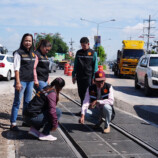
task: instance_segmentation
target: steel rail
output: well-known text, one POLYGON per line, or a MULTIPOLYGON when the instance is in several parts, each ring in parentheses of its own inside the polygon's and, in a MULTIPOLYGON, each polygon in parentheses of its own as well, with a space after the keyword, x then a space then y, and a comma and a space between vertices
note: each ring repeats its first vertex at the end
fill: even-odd
MULTIPOLYGON (((60 123, 59 122, 62 131, 63 131, 70 141, 74 147, 79 153, 82 157, 87 158, 89 157, 87 155, 79 145, 79 144, 75 142, 75 141, 70 135, 67 131, 65 127, 60 123)), ((59 93, 66 98, 79 106, 80 106, 82 105, 78 102, 72 99, 68 96, 61 92, 59 93)))
POLYGON ((79 147, 70 136, 66 131, 66 129, 62 126, 63 125, 59 123, 59 125, 60 125, 58 129, 60 133, 65 140, 68 144, 76 156, 78 158, 82 158, 83 157, 87 158, 87 156, 83 151, 83 149, 82 151, 80 147, 79 149, 79 147))
POLYGON ((112 127, 120 132, 125 135, 129 138, 133 140, 135 142, 140 145, 144 148, 152 153, 157 156, 158 156, 158 150, 153 147, 139 138, 134 135, 130 133, 124 129, 113 123, 111 123, 111 125, 112 127))
MULTIPOLYGON (((153 154, 157 156, 158 156, 158 150, 153 147, 139 138, 130 133, 124 129, 115 124, 111 122, 111 126, 118 131, 125 135, 132 140, 144 148, 149 151, 153 154)), ((69 100, 81 107, 81 104, 78 102, 74 100, 68 96, 61 92, 60 93, 60 94, 69 100)))

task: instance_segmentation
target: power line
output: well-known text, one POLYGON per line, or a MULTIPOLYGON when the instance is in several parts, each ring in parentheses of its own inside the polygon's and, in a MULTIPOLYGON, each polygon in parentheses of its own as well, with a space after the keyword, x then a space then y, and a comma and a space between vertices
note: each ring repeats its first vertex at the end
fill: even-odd
MULTIPOLYGON (((125 28, 125 27, 124 28, 121 28, 121 27, 104 27, 104 28, 109 28, 109 29, 132 29, 132 30, 142 30, 142 29, 137 29, 137 28, 125 28)), ((103 27, 102 27, 103 28, 103 27)))
POLYGON ((157 10, 153 15, 152 17, 154 17, 158 12, 157 10))

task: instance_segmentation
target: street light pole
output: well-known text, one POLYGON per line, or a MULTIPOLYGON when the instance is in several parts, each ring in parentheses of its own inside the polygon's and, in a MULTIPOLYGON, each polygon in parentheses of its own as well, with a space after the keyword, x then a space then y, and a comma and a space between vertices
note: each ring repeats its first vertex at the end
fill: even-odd
MULTIPOLYGON (((80 18, 80 20, 85 21, 92 23, 95 23, 97 26, 97 41, 98 41, 99 27, 99 25, 104 23, 112 21, 117 21, 115 19, 107 20, 108 21, 104 21, 97 23, 99 22, 91 21, 86 19, 80 18)), ((98 55, 98 46, 96 46, 96 49, 98 55)), ((96 43, 97 43, 97 42, 96 41, 96 43)))
POLYGON ((98 36, 99 24, 97 24, 97 36, 98 36))
POLYGON ((80 20, 85 21, 92 23, 93 23, 97 24, 97 35, 98 37, 99 29, 99 25, 104 23, 112 21, 116 21, 117 20, 113 19, 107 21, 99 22, 99 23, 85 19, 81 18, 80 20))

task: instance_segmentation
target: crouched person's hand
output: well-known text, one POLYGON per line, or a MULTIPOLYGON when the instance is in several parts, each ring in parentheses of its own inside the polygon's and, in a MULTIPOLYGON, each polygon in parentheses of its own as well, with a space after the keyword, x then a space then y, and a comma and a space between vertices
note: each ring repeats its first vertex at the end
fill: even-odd
POLYGON ((95 107, 97 103, 97 100, 96 100, 94 101, 91 103, 90 102, 89 109, 91 109, 95 108, 95 107))
POLYGON ((80 120, 79 118, 79 123, 84 124, 84 119, 85 121, 84 115, 82 113, 80 120))

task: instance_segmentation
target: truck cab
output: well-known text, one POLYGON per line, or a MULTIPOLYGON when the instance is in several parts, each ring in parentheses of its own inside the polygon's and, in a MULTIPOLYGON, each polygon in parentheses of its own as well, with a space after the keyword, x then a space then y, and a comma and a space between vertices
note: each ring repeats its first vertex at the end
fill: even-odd
POLYGON ((145 54, 143 47, 144 45, 144 41, 125 40, 123 40, 123 47, 121 51, 119 50, 118 49, 117 56, 117 62, 115 66, 116 69, 114 70, 114 74, 120 77, 123 75, 135 75, 135 70, 139 60, 141 56, 145 54))

